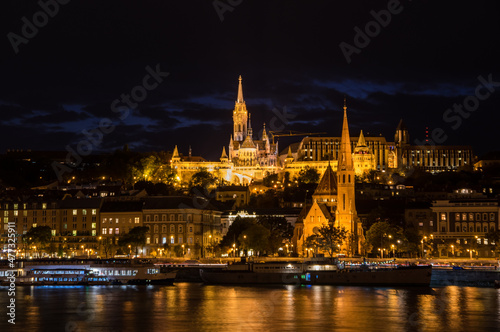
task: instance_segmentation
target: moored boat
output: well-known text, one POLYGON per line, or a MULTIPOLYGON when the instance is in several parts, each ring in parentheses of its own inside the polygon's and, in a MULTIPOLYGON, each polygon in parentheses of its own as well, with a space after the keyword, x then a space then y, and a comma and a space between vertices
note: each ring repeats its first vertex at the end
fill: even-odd
POLYGON ((251 263, 235 264, 224 269, 214 270, 201 269, 200 276, 205 283, 216 284, 284 284, 327 285, 354 285, 377 286, 430 286, 432 271, 432 266, 406 266, 376 267, 364 265, 359 268, 346 269, 336 261, 325 260, 320 262, 288 263, 279 262, 269 263, 251 263))

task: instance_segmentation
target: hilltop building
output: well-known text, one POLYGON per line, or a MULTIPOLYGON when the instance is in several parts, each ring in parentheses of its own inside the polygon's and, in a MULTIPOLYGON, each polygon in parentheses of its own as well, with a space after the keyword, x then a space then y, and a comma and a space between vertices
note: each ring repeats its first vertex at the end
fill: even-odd
MULTIPOLYGON (((341 145, 342 137, 305 137, 301 142, 293 144, 279 153, 277 146, 264 123, 260 139, 254 136, 251 120, 251 115, 248 110, 243 95, 242 79, 240 75, 238 86, 237 97, 232 114, 233 124, 233 131, 229 139, 228 150, 224 146, 219 161, 207 161, 201 157, 192 157, 190 151, 188 157, 181 155, 176 145, 172 157, 171 164, 182 182, 188 182, 193 174, 205 168, 223 182, 238 185, 247 185, 256 180, 261 180, 268 174, 279 173, 282 177, 287 171, 292 178, 307 166, 314 168, 323 173, 329 164, 336 173, 341 153, 341 145)), ((438 146, 429 144, 411 145, 408 130, 402 119, 400 120, 392 142, 381 136, 367 136, 361 131, 358 137, 349 137, 348 143, 352 155, 355 175, 362 176, 372 171, 387 171, 396 170, 404 172, 407 168, 418 167, 430 172, 439 172, 472 166, 474 161, 471 146, 438 146)))

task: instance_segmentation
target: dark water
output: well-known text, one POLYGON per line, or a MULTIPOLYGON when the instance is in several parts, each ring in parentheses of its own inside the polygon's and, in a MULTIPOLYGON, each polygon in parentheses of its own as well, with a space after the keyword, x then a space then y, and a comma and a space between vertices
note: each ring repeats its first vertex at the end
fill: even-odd
POLYGON ((18 287, 16 295, 16 326, 7 324, 6 307, 9 299, 5 288, 0 288, 0 304, 1 312, 0 331, 211 331, 324 331, 328 330, 349 331, 471 331, 500 330, 500 291, 496 289, 451 286, 440 288, 379 288, 357 287, 313 286, 240 287, 179 283, 173 286, 138 286, 18 287))

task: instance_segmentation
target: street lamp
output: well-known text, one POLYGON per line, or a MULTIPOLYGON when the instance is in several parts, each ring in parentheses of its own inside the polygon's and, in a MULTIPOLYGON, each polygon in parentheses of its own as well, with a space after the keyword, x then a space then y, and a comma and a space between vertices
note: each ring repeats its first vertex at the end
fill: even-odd
POLYGON ((209 245, 210 251, 213 255, 212 250, 212 235, 209 235, 209 245))
POLYGON ((453 256, 455 256, 454 251, 454 245, 451 245, 452 253, 453 256))
POLYGON ((234 258, 236 254, 235 251, 235 243, 233 243, 233 258, 234 258))
POLYGON ((185 254, 184 247, 185 249, 185 245, 183 243, 182 246, 181 245, 183 252, 183 258, 185 254))
POLYGON ((128 245, 129 251, 129 259, 131 256, 131 245, 128 245))

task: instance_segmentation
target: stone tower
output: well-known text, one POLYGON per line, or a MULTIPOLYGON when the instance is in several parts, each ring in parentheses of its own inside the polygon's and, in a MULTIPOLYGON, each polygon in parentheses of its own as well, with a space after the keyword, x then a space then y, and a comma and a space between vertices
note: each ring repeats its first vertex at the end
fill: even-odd
POLYGON ((336 226, 344 227, 348 232, 352 234, 355 232, 357 216, 355 205, 355 174, 353 158, 352 159, 351 142, 349 132, 347 117, 347 108, 344 100, 344 109, 342 133, 339 154, 339 158, 337 172, 337 205, 336 226))
POLYGON ((233 113, 233 137, 234 141, 241 142, 246 138, 247 134, 248 113, 247 111, 245 102, 243 98, 242 85, 242 78, 240 74, 239 79, 239 83, 237 99, 235 103, 235 107, 233 113))

